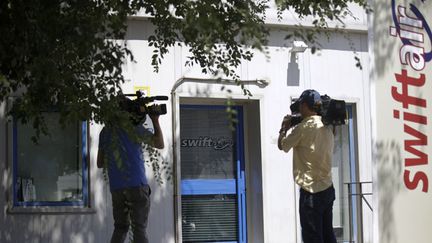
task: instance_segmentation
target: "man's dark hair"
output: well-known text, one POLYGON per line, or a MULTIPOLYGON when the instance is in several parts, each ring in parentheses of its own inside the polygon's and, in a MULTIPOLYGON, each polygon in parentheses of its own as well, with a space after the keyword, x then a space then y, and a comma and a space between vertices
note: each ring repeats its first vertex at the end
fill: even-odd
POLYGON ((137 108, 137 102, 136 104, 134 100, 132 100, 122 93, 119 93, 116 97, 118 104, 120 109, 127 113, 127 115, 132 123, 132 125, 136 126, 142 124, 144 120, 145 116, 143 114, 139 114, 136 112, 137 108))
POLYGON ((312 111, 317 112, 315 113, 319 113, 321 112, 322 102, 320 101, 316 102, 312 104, 303 101, 303 102, 300 103, 306 103, 307 107, 312 111))
POLYGON ((312 111, 319 113, 321 112, 321 109, 322 103, 320 94, 315 90, 311 89, 308 89, 303 92, 299 98, 300 105, 302 103, 306 103, 307 107, 312 111))

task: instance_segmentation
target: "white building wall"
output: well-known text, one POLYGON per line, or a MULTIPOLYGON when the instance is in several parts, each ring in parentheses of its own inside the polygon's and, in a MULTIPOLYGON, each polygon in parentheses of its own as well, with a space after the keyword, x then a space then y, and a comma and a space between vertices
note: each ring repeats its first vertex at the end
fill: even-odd
MULTIPOLYGON (((357 31, 364 27, 361 19, 359 28, 349 36, 353 43, 351 46, 343 35, 337 34, 331 36, 329 41, 324 35, 320 40, 323 48, 315 54, 311 54, 309 49, 304 53, 297 54, 296 65, 291 58, 290 43, 283 41, 288 29, 278 27, 272 30, 268 50, 268 57, 259 52, 251 62, 243 62, 238 71, 242 80, 265 79, 271 83, 265 88, 248 86, 259 104, 260 110, 260 131, 261 143, 263 215, 264 243, 300 243, 300 229, 297 214, 298 189, 293 182, 292 173, 292 153, 286 154, 278 150, 277 145, 278 130, 283 116, 288 113, 292 97, 299 96, 304 89, 312 88, 336 98, 342 98, 355 104, 357 112, 357 132, 358 156, 361 181, 371 181, 370 97, 368 79, 368 61, 367 33, 357 31), (357 51, 363 66, 363 70, 358 69, 355 64, 352 46, 357 51)), ((91 203, 94 213, 49 215, 43 214, 6 214, 7 204, 4 195, 10 179, 10 171, 5 170, 7 164, 4 109, 0 111, 0 170, 1 174, 0 219, 0 242, 107 242, 112 231, 111 199, 109 189, 100 171, 95 167, 100 126, 91 125, 90 155, 91 203)), ((188 49, 181 47, 170 48, 170 53, 164 57, 159 73, 154 73, 151 64, 152 48, 148 47, 146 40, 153 29, 146 19, 130 21, 127 44, 134 54, 136 63, 129 62, 125 68, 125 76, 129 81, 124 86, 125 92, 133 92, 134 86, 150 86, 150 95, 170 95, 174 82, 181 78, 211 78, 200 73, 200 68, 184 67, 188 49)), ((152 174, 149 168, 148 173, 152 190, 152 203, 148 231, 152 243, 168 243, 175 242, 175 230, 176 226, 174 208, 174 184, 167 183, 161 186, 151 180, 152 174)), ((220 91, 220 85, 184 83, 176 92, 183 97, 226 97, 226 92, 220 91)), ((168 113, 160 118, 166 146, 162 153, 165 160, 173 163, 173 117, 171 101, 167 103, 168 113)), ((368 210, 364 209, 364 222, 365 242, 372 242, 371 230, 371 220, 368 210)), ((247 101, 247 97, 243 96, 239 87, 231 87, 235 99, 247 101)))

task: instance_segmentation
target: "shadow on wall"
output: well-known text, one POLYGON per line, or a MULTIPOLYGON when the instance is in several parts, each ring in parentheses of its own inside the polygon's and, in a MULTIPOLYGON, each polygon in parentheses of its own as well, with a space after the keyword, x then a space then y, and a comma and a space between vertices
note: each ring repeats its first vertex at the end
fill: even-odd
MULTIPOLYGON (((172 176, 170 181, 166 181, 166 176, 163 176, 163 184, 161 185, 154 181, 153 174, 147 178, 152 191, 151 198, 151 203, 147 230, 150 242, 159 243, 167 243, 174 242, 174 231, 173 233, 175 222, 174 217, 173 196, 173 190, 174 182, 172 176)), ((171 155, 173 154, 172 147, 172 134, 166 130, 164 131, 165 149, 161 152, 161 156, 164 161, 168 161, 171 168, 172 174, 174 170, 172 163, 173 159, 171 155)), ((152 171, 151 167, 147 166, 145 170, 152 171)), ((112 211, 112 208, 108 209, 112 211)))
MULTIPOLYGON (((376 77, 375 81, 380 80, 387 71, 388 68, 391 68, 393 61, 388 59, 393 56, 392 54, 399 51, 399 48, 395 49, 395 43, 398 43, 399 39, 396 42, 387 40, 391 39, 396 37, 390 36, 389 31, 390 26, 386 24, 394 25, 390 22, 387 22, 392 19, 391 5, 391 1, 374 1, 374 18, 373 31, 372 36, 374 44, 373 51, 375 58, 374 62, 375 68, 373 71, 376 77), (378 38, 377 34, 383 35, 378 38)), ((399 62, 398 58, 395 62, 399 62)), ((397 58, 400 55, 396 55, 397 58)))
MULTIPOLYGON (((106 222, 111 222, 108 219, 109 215, 104 210, 98 209, 96 214, 14 214, 7 214, 8 207, 3 196, 0 202, 2 206, 0 216, 0 242, 5 243, 9 242, 13 243, 18 242, 36 242, 59 243, 67 242, 76 243, 80 243, 107 242, 107 227, 106 222), (103 220, 98 219, 97 214, 104 214, 103 220)), ((6 188, 1 186, 2 194, 6 188)))
MULTIPOLYGON (((28 242, 61 243, 65 242, 76 243, 85 243, 108 242, 112 234, 113 226, 111 200, 108 183, 103 178, 102 172, 96 168, 95 163, 96 163, 94 153, 98 150, 92 149, 90 159, 91 188, 91 192, 95 192, 91 195, 91 206, 95 209, 96 213, 85 214, 79 213, 41 214, 43 213, 23 214, 13 214, 7 213, 9 200, 8 195, 10 189, 11 177, 12 173, 8 168, 7 148, 6 137, 3 132, 7 129, 4 112, 5 107, 0 104, 0 198, 0 243, 28 242), (95 197, 100 198, 99 202, 95 202, 95 197)), ((150 234, 151 242, 160 243, 168 243, 174 241, 173 229, 172 206, 172 184, 166 183, 161 187, 149 177, 149 181, 153 186, 151 221, 148 231, 150 234)), ((171 142, 170 134, 165 134, 166 146, 169 150, 171 142)), ((173 160, 165 154, 171 154, 172 150, 164 154, 164 159, 169 161, 173 160)), ((91 141, 97 141, 97 138, 92 137, 91 141)), ((97 131, 93 136, 98 136, 97 131)))
POLYGON ((288 63, 287 80, 287 86, 292 86, 296 87, 300 85, 300 71, 298 62, 297 53, 291 52, 290 55, 290 62, 288 63))
POLYGON ((12 203, 10 195, 12 180, 11 164, 8 163, 11 159, 10 143, 10 137, 7 137, 9 132, 10 126, 7 122, 6 112, 6 105, 0 102, 0 242, 5 243, 9 242, 13 243, 18 242, 50 242, 54 243, 71 242, 75 243, 94 242, 103 242, 99 240, 105 238, 106 232, 107 215, 104 208, 96 208, 97 214, 44 214, 40 213, 24 214, 14 214, 8 213, 10 203, 12 203), (103 217, 98 217, 98 215, 103 215, 103 217))
POLYGON ((400 191, 400 180, 402 172, 402 162, 401 148, 399 143, 395 141, 378 141, 375 145, 374 155, 377 171, 377 189, 379 192, 378 207, 379 205, 379 216, 380 222, 379 226, 380 238, 380 242, 386 243, 387 242, 396 242, 394 236, 394 232, 396 232, 393 206, 394 199, 400 191))
MULTIPOLYGON (((401 152, 401 142, 394 140, 384 141, 380 140, 376 142, 374 154, 377 172, 376 184, 379 195, 378 201, 379 211, 378 213, 380 242, 387 243, 396 243, 397 241, 394 235, 396 231, 394 205, 394 199, 401 191, 400 181, 402 177, 402 170, 403 160, 401 152)), ((390 26, 393 26, 391 1, 374 1, 373 10, 374 19, 372 35, 374 59, 374 68, 371 73, 373 85, 380 86, 382 82, 389 82, 387 74, 393 67, 393 63, 399 63, 399 49, 401 44, 399 38, 390 36, 389 32, 390 26)), ((376 104, 378 108, 382 104, 376 104)), ((380 95, 380 93, 371 95, 380 95)))
MULTIPOLYGON (((328 49, 344 51, 352 51, 353 47, 349 40, 353 41, 357 39, 360 35, 366 35, 366 33, 360 33, 358 34, 350 32, 349 34, 340 32, 338 33, 335 32, 331 34, 330 39, 326 34, 322 34, 318 36, 320 40, 320 49, 328 49)), ((142 40, 147 41, 149 36, 152 34, 155 28, 149 21, 137 20, 128 20, 128 28, 126 38, 126 40, 142 40)), ((290 47, 290 41, 287 41, 286 36, 291 33, 285 29, 277 28, 271 28, 267 46, 270 47, 290 47)), ((355 51, 362 52, 367 52, 367 45, 358 47, 360 48, 355 51)), ((386 33, 389 31, 386 29, 386 33)))

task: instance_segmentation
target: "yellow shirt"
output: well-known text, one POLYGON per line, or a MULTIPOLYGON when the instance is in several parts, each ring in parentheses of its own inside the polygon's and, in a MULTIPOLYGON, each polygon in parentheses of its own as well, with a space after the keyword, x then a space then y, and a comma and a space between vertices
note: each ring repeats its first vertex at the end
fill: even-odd
POLYGON ((309 192, 314 193, 322 191, 328 188, 332 185, 332 178, 331 174, 332 160, 334 141, 334 136, 331 127, 323 125, 320 116, 315 115, 306 118, 292 130, 292 132, 281 140, 281 147, 286 153, 293 147, 293 175, 296 182, 300 187, 309 192))

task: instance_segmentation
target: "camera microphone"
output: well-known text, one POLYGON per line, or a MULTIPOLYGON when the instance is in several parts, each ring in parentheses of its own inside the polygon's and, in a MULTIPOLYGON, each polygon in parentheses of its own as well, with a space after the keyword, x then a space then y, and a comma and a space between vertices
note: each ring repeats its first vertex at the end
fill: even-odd
POLYGON ((153 96, 153 98, 152 96, 153 100, 168 100, 168 96, 153 96))

